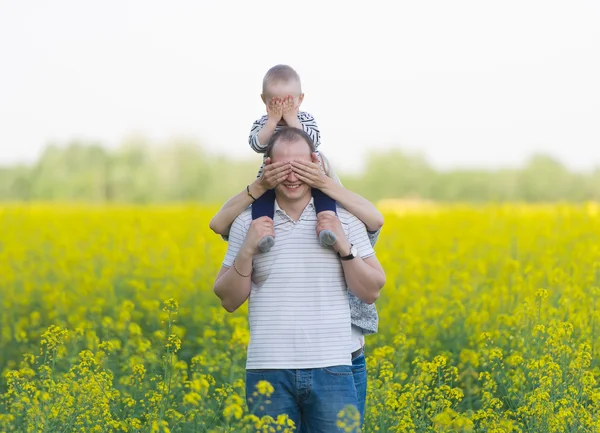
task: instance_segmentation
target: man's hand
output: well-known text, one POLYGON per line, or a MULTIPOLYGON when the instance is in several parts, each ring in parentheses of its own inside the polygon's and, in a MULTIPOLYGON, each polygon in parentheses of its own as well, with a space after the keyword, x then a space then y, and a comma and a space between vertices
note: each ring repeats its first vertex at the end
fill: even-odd
POLYGON ((300 180, 313 188, 321 190, 325 187, 329 179, 320 165, 317 155, 313 151, 312 156, 312 162, 309 162, 301 160, 293 160, 291 164, 293 171, 300 180))
POLYGON ((296 98, 291 95, 285 96, 282 101, 282 106, 283 118, 288 126, 293 127, 302 128, 298 119, 298 114, 299 106, 296 105, 296 98))
POLYGON ((285 180, 289 175, 292 171, 292 167, 290 163, 283 161, 272 163, 270 157, 268 157, 265 162, 264 168, 260 178, 260 184, 265 190, 269 190, 274 188, 285 180))
POLYGON ((336 214, 332 211, 319 212, 317 219, 317 237, 322 230, 331 230, 337 236, 337 240, 333 246, 334 250, 344 256, 350 254, 350 243, 344 231, 340 221, 336 214))
POLYGON ((283 102, 280 98, 274 97, 270 99, 270 100, 266 107, 267 109, 267 120, 276 124, 282 119, 283 113, 283 102))
POLYGON ((254 220, 253 220, 247 233, 243 244, 240 251, 243 254, 247 256, 253 256, 258 253, 258 242, 265 236, 275 236, 273 219, 264 216, 254 220))

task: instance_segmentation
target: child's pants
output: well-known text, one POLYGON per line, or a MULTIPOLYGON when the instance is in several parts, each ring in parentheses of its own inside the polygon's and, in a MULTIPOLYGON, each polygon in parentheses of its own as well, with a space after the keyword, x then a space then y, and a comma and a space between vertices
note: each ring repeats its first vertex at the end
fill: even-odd
MULTIPOLYGON (((272 219, 274 218, 275 190, 272 189, 267 191, 252 204, 252 220, 257 219, 263 216, 267 216, 272 219)), ((314 199, 314 203, 316 212, 318 214, 323 211, 332 211, 336 213, 336 202, 331 198, 318 189, 312 188, 312 195, 314 199)))

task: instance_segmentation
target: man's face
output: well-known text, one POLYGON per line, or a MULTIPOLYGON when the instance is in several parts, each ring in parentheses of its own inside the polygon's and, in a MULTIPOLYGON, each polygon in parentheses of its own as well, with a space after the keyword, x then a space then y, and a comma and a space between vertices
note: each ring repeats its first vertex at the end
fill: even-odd
POLYGON ((286 81, 277 81, 270 83, 266 86, 266 91, 264 95, 262 95, 263 101, 267 106, 273 98, 277 98, 282 99, 290 95, 294 97, 295 105, 299 107, 302 102, 304 95, 301 91, 300 83, 294 79, 286 81))
MULTIPOLYGON (((271 154, 271 162, 301 160, 311 162, 310 148, 304 139, 300 138, 292 142, 277 142, 273 148, 271 154)), ((289 202, 301 201, 311 195, 311 190, 309 186, 297 178, 294 172, 291 172, 285 180, 274 189, 278 198, 286 200, 289 202)))

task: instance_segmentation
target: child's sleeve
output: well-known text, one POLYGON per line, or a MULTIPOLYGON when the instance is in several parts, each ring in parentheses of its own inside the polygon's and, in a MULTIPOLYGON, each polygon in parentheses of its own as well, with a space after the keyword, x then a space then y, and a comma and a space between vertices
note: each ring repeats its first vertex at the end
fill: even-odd
POLYGON ((261 144, 258 138, 258 134, 265 125, 266 124, 267 116, 265 115, 259 119, 254 122, 251 129, 249 137, 249 145, 255 152, 260 153, 264 153, 266 149, 266 144, 261 144))
POLYGON ((320 146, 320 142, 321 138, 319 129, 316 121, 312 115, 306 112, 299 113, 299 118, 302 128, 312 139, 316 150, 320 146))

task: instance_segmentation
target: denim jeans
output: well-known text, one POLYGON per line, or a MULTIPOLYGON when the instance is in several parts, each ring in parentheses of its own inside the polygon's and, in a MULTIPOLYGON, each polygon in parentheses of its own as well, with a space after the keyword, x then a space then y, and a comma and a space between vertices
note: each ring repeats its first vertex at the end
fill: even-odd
POLYGON ((364 353, 363 351, 361 354, 352 360, 352 369, 357 397, 358 407, 360 414, 360 424, 362 429, 364 422, 366 400, 367 382, 367 374, 366 361, 364 353))
POLYGON ((343 410, 348 404, 358 408, 356 390, 352 366, 333 366, 324 368, 304 369, 246 370, 246 397, 249 411, 259 417, 269 415, 276 419, 279 414, 287 414, 296 426, 296 432, 304 431, 312 433, 326 433, 343 432, 344 430, 337 426, 339 412, 343 410), (256 386, 259 381, 267 381, 273 386, 274 391, 268 399, 258 394, 256 386))

